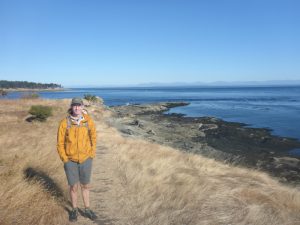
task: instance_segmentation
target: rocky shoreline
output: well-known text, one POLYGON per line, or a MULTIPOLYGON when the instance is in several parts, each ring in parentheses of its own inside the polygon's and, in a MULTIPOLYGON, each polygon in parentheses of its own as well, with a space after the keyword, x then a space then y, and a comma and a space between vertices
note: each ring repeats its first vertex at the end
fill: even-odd
POLYGON ((300 157, 296 156, 290 156, 289 150, 300 148, 300 142, 295 139, 282 137, 271 135, 270 130, 262 128, 249 128, 244 124, 224 121, 220 119, 212 117, 184 117, 180 114, 165 114, 169 109, 175 107, 188 105, 190 103, 182 102, 163 102, 165 103, 127 105, 108 107, 112 111, 113 117, 108 122, 122 132, 122 134, 127 136, 143 138, 163 145, 167 145, 183 151, 199 154, 232 164, 261 170, 266 172, 277 178, 282 182, 299 185, 300 183, 300 157))

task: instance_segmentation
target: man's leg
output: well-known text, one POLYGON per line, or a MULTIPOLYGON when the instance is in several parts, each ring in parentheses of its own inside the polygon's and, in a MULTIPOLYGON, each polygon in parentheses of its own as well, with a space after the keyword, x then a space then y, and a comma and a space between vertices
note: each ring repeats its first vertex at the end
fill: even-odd
POLYGON ((84 204, 85 208, 89 208, 90 207, 89 200, 89 185, 87 184, 83 185, 82 183, 81 186, 81 190, 84 204))
POLYGON ((66 162, 68 163, 64 163, 64 167, 68 182, 68 183, 70 187, 69 189, 72 206, 73 209, 70 211, 69 216, 69 220, 72 221, 76 221, 77 219, 78 214, 77 203, 77 196, 79 177, 79 168, 77 163, 70 161, 66 162))
POLYGON ((89 206, 89 185, 87 184, 81 184, 81 188, 82 192, 83 200, 85 206, 85 210, 84 212, 86 217, 91 218, 89 219, 93 220, 97 219, 97 217, 95 213, 89 208, 90 204, 89 206))
POLYGON ((92 166, 92 160, 93 159, 89 158, 81 164, 80 165, 79 176, 81 188, 83 200, 85 207, 87 208, 90 206, 89 201, 89 185, 91 176, 92 166))
POLYGON ((77 183, 72 186, 70 186, 70 196, 72 204, 73 209, 76 209, 77 207, 77 195, 78 187, 78 183, 77 183))
POLYGON ((97 217, 93 211, 89 208, 90 204, 89 199, 89 190, 90 186, 89 186, 91 174, 92 166, 92 159, 90 158, 80 165, 80 173, 79 171, 80 178, 81 188, 83 200, 85 207, 85 216, 91 219, 91 220, 95 220, 97 217))

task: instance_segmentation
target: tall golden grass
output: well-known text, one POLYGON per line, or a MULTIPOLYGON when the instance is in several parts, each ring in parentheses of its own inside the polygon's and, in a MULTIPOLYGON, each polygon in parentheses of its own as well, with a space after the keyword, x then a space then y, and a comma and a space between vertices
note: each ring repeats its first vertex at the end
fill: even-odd
MULTIPOLYGON (((175 149, 135 138, 124 138, 116 129, 104 121, 112 120, 109 110, 94 108, 91 111, 96 122, 98 133, 98 143, 111 154, 106 159, 113 183, 110 192, 110 213, 111 217, 118 217, 112 224, 129 225, 194 225, 198 224, 205 225, 245 224, 263 225, 267 224, 278 225, 293 225, 300 224, 300 197, 299 188, 284 186, 265 174, 260 172, 228 165, 197 155, 180 152, 175 149)), ((1 100, 0 117, 0 154, 0 224, 68 224, 68 215, 64 207, 68 207, 68 197, 66 180, 62 165, 56 151, 56 134, 58 123, 65 114, 70 100, 1 100), (49 118, 46 123, 29 123, 25 121, 29 107, 34 104, 52 105, 55 109, 53 117, 49 118), (36 181, 35 177, 45 177, 56 185, 55 188, 46 186, 41 179, 36 181)), ((103 207, 108 203, 97 198, 97 194, 91 194, 103 207)), ((101 154, 98 154, 96 163, 101 163, 101 154)), ((99 177, 106 171, 97 171, 99 177)), ((95 181, 91 186, 98 186, 95 181)), ((99 213, 100 209, 94 208, 99 213)))
POLYGON ((129 224, 134 225, 139 224, 148 225, 152 224, 193 225, 219 225, 240 224, 263 225, 269 224, 274 225, 293 225, 300 224, 300 195, 299 188, 284 186, 266 174, 256 171, 225 164, 197 155, 184 153, 172 148, 133 138, 124 138, 112 127, 107 126, 101 131, 103 144, 111 151, 114 158, 112 162, 116 163, 114 175, 120 185, 115 194, 118 203, 116 211, 121 219, 117 224, 129 224))
POLYGON ((55 225, 68 223, 67 211, 63 209, 67 204, 67 188, 62 164, 59 159, 56 152, 56 134, 58 123, 65 111, 64 107, 56 107, 58 105, 67 107, 67 101, 59 101, 61 102, 42 100, 23 100, 1 100, 0 117, 0 177, 1 181, 0 186, 0 224, 51 224, 55 225), (38 122, 27 122, 25 119, 29 116, 28 111, 30 106, 35 104, 50 105, 54 107, 54 116, 49 118, 47 122, 42 123, 38 122))

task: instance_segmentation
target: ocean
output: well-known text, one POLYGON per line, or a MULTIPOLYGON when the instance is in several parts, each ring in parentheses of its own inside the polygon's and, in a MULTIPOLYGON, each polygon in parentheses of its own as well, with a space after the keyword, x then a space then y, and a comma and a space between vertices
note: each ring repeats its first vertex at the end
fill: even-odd
MULTIPOLYGON (((75 96, 84 96, 84 94, 90 94, 99 96, 104 99, 105 104, 109 106, 118 105, 144 103, 164 102, 171 101, 183 101, 191 103, 188 106, 176 107, 165 113, 180 113, 190 117, 207 116, 211 116, 220 118, 226 121, 246 123, 248 127, 266 128, 271 129, 272 134, 287 137, 295 138, 300 140, 300 86, 283 86, 281 87, 139 87, 105 88, 76 88, 55 92, 41 92, 39 93, 42 98, 58 99, 65 98, 71 98, 75 96)), ((19 98, 22 93, 17 92, 8 94, 7 98, 19 98)))

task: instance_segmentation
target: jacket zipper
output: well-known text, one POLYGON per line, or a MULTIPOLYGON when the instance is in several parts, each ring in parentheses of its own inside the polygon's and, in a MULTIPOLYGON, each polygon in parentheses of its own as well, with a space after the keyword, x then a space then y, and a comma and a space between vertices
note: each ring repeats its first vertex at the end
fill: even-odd
POLYGON ((76 128, 76 134, 77 146, 78 160, 78 164, 79 162, 79 150, 78 139, 79 141, 78 134, 78 125, 76 128))

